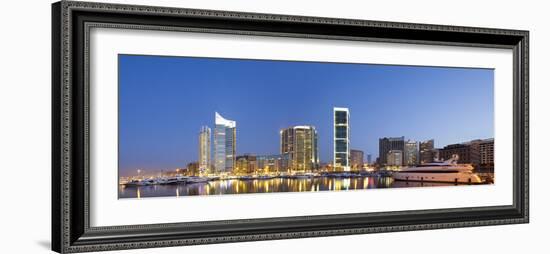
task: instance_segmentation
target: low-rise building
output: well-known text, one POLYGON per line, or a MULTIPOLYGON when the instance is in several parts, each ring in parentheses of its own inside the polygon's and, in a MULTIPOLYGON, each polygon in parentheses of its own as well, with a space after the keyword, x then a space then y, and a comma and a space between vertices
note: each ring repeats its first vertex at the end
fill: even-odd
POLYGON ((364 152, 360 150, 351 149, 350 151, 351 163, 351 169, 354 170, 360 170, 363 168, 364 160, 364 152))

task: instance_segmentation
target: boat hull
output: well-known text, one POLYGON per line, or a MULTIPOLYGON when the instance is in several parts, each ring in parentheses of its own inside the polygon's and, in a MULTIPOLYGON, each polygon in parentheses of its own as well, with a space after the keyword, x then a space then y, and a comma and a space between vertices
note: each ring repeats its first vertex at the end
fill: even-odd
POLYGON ((479 184, 483 183, 479 176, 471 172, 445 173, 428 173, 406 172, 394 172, 392 176, 393 176, 394 180, 403 181, 429 182, 453 183, 460 184, 479 184))

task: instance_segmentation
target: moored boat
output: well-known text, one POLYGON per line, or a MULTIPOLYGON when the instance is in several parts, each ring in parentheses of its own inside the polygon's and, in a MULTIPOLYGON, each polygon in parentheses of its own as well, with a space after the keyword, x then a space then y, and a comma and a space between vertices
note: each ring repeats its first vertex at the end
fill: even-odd
POLYGON ((244 175, 246 176, 241 176, 237 179, 245 181, 249 180, 253 180, 257 179, 257 176, 249 175, 244 175))
POLYGON ((473 167, 469 164, 458 164, 458 155, 454 155, 451 159, 441 162, 437 162, 422 164, 417 166, 405 168, 399 171, 393 171, 392 176, 395 180, 402 181, 436 182, 462 184, 478 184, 483 183, 480 177, 473 172, 473 167))
POLYGON ((178 178, 176 177, 160 177, 162 178, 158 178, 156 181, 157 184, 177 184, 178 182, 178 178))
POLYGON ((154 179, 133 179, 123 184, 126 186, 142 186, 153 185, 157 183, 154 179))
POLYGON ((202 183, 207 182, 210 180, 206 177, 202 177, 192 176, 194 177, 190 177, 187 179, 187 183, 191 183, 189 184, 196 183, 202 183))

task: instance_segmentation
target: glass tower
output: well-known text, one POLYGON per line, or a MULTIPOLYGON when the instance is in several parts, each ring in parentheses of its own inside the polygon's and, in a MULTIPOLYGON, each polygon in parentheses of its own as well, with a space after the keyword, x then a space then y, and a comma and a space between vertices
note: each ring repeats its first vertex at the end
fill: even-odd
POLYGON ((216 112, 215 115, 214 147, 214 164, 216 172, 221 173, 226 173, 230 172, 234 169, 236 156, 236 122, 234 121, 223 118, 220 114, 216 112))
POLYGON ((335 107, 333 108, 334 126, 334 157, 333 164, 335 170, 350 171, 351 167, 350 166, 350 131, 349 120, 350 114, 348 108, 343 108, 335 107))
POLYGON ((420 142, 420 164, 429 163, 433 162, 434 160, 433 156, 434 144, 434 139, 430 139, 423 142, 420 142))
POLYGON ((413 166, 419 164, 419 143, 415 141, 409 140, 407 140, 404 144, 404 165, 413 166))

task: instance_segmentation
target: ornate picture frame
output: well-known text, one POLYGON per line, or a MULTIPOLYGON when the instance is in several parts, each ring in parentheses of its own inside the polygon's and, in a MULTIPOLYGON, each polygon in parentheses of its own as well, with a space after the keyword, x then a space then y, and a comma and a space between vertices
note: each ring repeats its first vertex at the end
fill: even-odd
POLYGON ((529 32, 514 30, 343 19, 174 8, 115 4, 62 1, 52 4, 52 249, 57 252, 64 253, 97 251, 250 241, 357 234, 525 223, 529 223, 529 85, 529 32), (513 51, 513 111, 513 179, 513 205, 358 213, 210 221, 94 227, 90 225, 90 116, 90 74, 89 61, 90 47, 89 30, 96 27, 141 30, 230 34, 393 43, 426 45, 508 49, 513 51))

